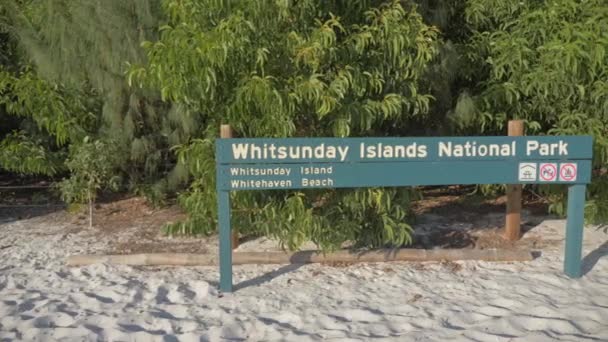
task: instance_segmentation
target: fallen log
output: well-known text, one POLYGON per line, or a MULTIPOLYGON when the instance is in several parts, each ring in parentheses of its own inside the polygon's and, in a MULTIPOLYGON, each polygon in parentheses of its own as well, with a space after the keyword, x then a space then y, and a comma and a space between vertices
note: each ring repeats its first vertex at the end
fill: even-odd
MULTIPOLYGON (((360 251, 341 250, 324 254, 319 251, 302 251, 290 253, 278 252, 233 252, 233 265, 252 264, 295 264, 318 263, 354 262, 423 261, 448 261, 469 260, 492 261, 529 261, 535 259, 530 251, 518 250, 485 249, 481 250, 473 249, 438 249, 434 250, 416 249, 381 249, 383 250, 360 251)), ((162 265, 175 266, 217 266, 219 262, 218 255, 174 253, 150 253, 148 254, 116 255, 74 255, 67 258, 67 266, 81 266, 99 263, 145 266, 158 266, 162 265)))

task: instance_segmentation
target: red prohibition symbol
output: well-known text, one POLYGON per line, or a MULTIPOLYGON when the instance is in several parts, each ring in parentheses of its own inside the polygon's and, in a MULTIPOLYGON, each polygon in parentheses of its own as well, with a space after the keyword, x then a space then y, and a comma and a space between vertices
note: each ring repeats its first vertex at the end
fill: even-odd
POLYGON ((557 177, 557 169, 556 165, 552 164, 544 164, 540 169, 540 176, 541 180, 546 181, 554 181, 557 177))
POLYGON ((576 178, 577 170, 576 165, 572 164, 573 163, 569 163, 567 164, 561 165, 560 170, 560 175, 563 181, 571 181, 575 179, 576 178))

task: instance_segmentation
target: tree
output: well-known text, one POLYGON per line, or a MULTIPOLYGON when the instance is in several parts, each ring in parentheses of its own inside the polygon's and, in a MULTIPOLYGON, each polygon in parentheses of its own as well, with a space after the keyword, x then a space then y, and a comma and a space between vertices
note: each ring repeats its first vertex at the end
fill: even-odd
MULTIPOLYGON (((201 138, 176 147, 180 162, 188 168, 194 179, 189 191, 179 197, 190 216, 189 221, 169 227, 170 232, 212 232, 215 228, 215 202, 213 142, 221 123, 230 123, 238 134, 245 137, 338 136, 394 135, 407 130, 423 132, 431 101, 430 86, 424 76, 437 51, 438 31, 424 23, 413 3, 396 1, 287 1, 265 2, 170 0, 162 2, 169 22, 161 28, 160 40, 144 42, 148 64, 131 66, 129 83, 159 90, 164 100, 177 103, 190 110, 205 129, 201 138)), ((363 245, 403 244, 410 241, 410 226, 405 222, 412 193, 409 189, 381 189, 256 193, 243 193, 235 197, 235 226, 247 233, 262 233, 277 237, 292 250, 310 239, 326 249, 335 247, 348 240, 356 241, 363 245)))
MULTIPOLYGON (((65 200, 92 204, 96 192, 118 182, 124 188, 162 201, 166 193, 183 190, 177 199, 190 214, 187 221, 166 227, 169 233, 211 233, 216 227, 213 144, 221 123, 230 123, 238 135, 245 137, 386 136, 503 134, 504 124, 510 118, 524 118, 531 134, 593 134, 595 138, 594 180, 590 187, 589 218, 608 219, 607 163, 608 158, 607 11, 601 0, 502 1, 460 0, 245 1, 229 0, 110 0, 102 2, 83 0, 9 0, 0 2, 0 168, 14 172, 69 178, 61 186, 65 200), (110 156, 95 152, 101 145, 112 151, 110 156)), ((328 250, 348 240, 369 246, 410 242, 409 201, 419 195, 411 189, 380 188, 376 189, 257 192, 240 193, 234 197, 236 226, 244 233, 265 234, 278 238, 288 247, 294 249, 307 239, 328 250)), ((539 189, 551 199, 553 211, 564 212, 562 190, 544 186, 539 189)))
MULTIPOLYGON (((474 86, 464 91, 453 113, 454 121, 461 124, 462 131, 474 130, 492 134, 500 134, 507 119, 520 118, 526 120, 528 134, 589 134, 594 136, 594 167, 596 174, 589 189, 588 219, 606 221, 608 217, 608 176, 605 172, 608 162, 608 43, 608 8, 603 0, 580 1, 576 0, 526 1, 517 2, 468 0, 466 11, 466 21, 472 32, 468 45, 468 57, 472 66, 469 70, 481 76, 474 86)), ((560 214, 565 214, 563 187, 541 187, 542 191, 548 195, 553 202, 551 209, 560 214)))
POLYGON ((89 223, 89 227, 93 228, 93 207, 96 197, 98 191, 104 188, 116 188, 117 180, 113 172, 117 165, 116 144, 110 141, 94 140, 86 136, 80 144, 74 144, 70 146, 70 156, 66 163, 67 167, 71 173, 70 178, 63 180, 59 185, 64 200, 69 203, 88 203, 89 223))
MULTIPOLYGON (((35 71, 29 74, 60 91, 65 95, 64 91, 80 90, 73 94, 86 105, 86 110, 95 124, 85 129, 87 135, 106 138, 115 142, 119 148, 115 151, 122 160, 117 171, 125 176, 128 189, 161 192, 173 190, 186 181, 186 175, 181 166, 175 167, 174 157, 169 148, 173 145, 187 141, 197 126, 178 106, 160 102, 158 93, 131 88, 127 85, 124 75, 128 61, 140 63, 145 62, 145 55, 139 44, 143 39, 155 39, 158 25, 162 18, 158 1, 141 0, 127 1, 50 0, 30 1, 11 0, 6 2, 9 32, 18 39, 20 47, 27 58, 26 66, 35 71)), ((59 111, 65 116, 78 115, 72 107, 59 111)), ((80 144, 84 135, 73 138, 68 143, 80 144)), ((47 121, 54 124, 63 122, 60 117, 47 121)), ((23 87, 28 91, 35 91, 30 87, 23 87)), ((45 108, 40 102, 36 108, 45 108)))
MULTIPOLYGON (((10 25, 8 4, 4 3, 0 8, 0 159, 0 168, 17 173, 53 176, 65 169, 64 164, 65 154, 62 148, 70 138, 80 136, 91 123, 91 118, 81 99, 86 98, 77 91, 41 80, 29 67, 19 47, 10 25)), ((26 2, 20 2, 21 7, 26 2)))

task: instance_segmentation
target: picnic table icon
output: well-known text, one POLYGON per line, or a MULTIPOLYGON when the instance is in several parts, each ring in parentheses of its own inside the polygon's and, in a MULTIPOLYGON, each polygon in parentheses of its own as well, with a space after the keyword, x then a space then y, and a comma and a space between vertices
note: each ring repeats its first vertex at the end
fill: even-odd
POLYGON ((536 180, 536 165, 532 164, 520 164, 520 180, 525 181, 532 181, 536 180))

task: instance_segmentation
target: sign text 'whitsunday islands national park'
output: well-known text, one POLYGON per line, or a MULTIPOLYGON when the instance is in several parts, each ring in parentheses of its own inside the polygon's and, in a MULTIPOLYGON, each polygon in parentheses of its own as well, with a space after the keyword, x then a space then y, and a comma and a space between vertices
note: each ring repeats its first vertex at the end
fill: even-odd
MULTIPOLYGON (((308 145, 300 145, 288 146, 272 143, 252 143, 231 143, 231 151, 234 160, 252 161, 259 160, 289 160, 308 159, 331 160, 338 162, 345 162, 349 156, 350 150, 350 145, 327 145, 323 143, 314 146, 308 145)), ((515 157, 517 150, 517 142, 505 143, 500 144, 496 143, 479 144, 475 140, 462 143, 454 143, 450 141, 437 141, 437 158, 486 157, 515 157)), ((428 145, 416 142, 409 144, 372 143, 360 142, 356 152, 360 160, 390 159, 394 158, 407 159, 427 158, 429 151, 428 145)), ((541 143, 536 140, 528 140, 526 144, 525 153, 527 157, 536 154, 543 156, 568 156, 568 143, 561 140, 556 143, 541 143)))
POLYGON ((591 137, 583 136, 546 136, 500 137, 386 138, 296 138, 274 139, 221 139, 217 141, 218 175, 218 184, 222 189, 237 190, 379 186, 438 185, 447 184, 541 183, 547 182, 562 183, 586 183, 590 177, 591 137))

